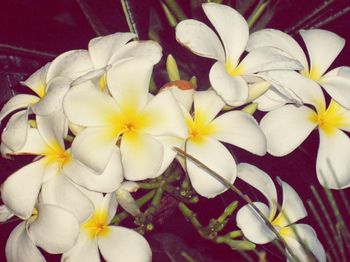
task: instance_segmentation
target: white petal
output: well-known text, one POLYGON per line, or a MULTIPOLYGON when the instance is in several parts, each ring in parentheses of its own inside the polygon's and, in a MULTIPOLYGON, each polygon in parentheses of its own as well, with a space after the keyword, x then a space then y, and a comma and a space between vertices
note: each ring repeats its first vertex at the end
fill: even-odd
POLYGON ((9 237, 6 244, 5 250, 6 258, 8 262, 45 262, 46 260, 42 255, 39 250, 34 244, 29 237, 26 230, 26 225, 24 221, 14 228, 9 237))
POLYGON ((269 203, 269 213, 267 218, 271 221, 275 216, 277 209, 277 193, 276 188, 272 180, 269 175, 260 169, 254 166, 247 163, 240 163, 237 169, 238 171, 237 176, 242 180, 262 193, 267 199, 269 203))
POLYGON ((35 114, 42 115, 46 115, 50 114, 56 110, 62 110, 62 99, 69 89, 71 80, 69 78, 63 77, 54 77, 47 85, 47 91, 44 97, 37 103, 30 107, 35 114))
POLYGON ((177 24, 176 29, 176 40, 181 44, 188 48, 194 53, 201 56, 214 59, 220 61, 225 62, 225 55, 223 47, 219 39, 213 30, 203 23, 192 19, 187 19, 177 24))
POLYGON ((107 222, 110 223, 114 216, 115 216, 118 205, 118 203, 116 199, 116 194, 114 193, 109 193, 105 195, 97 208, 98 209, 107 211, 107 222))
POLYGON ((1 190, 1 194, 3 203, 17 216, 24 219, 28 218, 32 213, 41 187, 42 181, 44 174, 45 163, 45 159, 42 159, 35 162, 29 164, 23 167, 8 177, 2 185, 1 190))
POLYGON ((82 261, 87 262, 100 262, 100 255, 98 251, 97 241, 95 239, 91 240, 87 238, 86 234, 82 231, 79 235, 77 240, 73 248, 63 254, 62 255, 61 261, 68 262, 82 261))
POLYGON ((283 192, 283 200, 282 204, 281 211, 277 217, 276 217, 272 223, 277 226, 281 227, 281 228, 293 223, 307 216, 307 212, 301 198, 300 198, 298 194, 290 185, 278 178, 278 182, 281 184, 283 192))
POLYGON ((118 63, 116 62, 123 60, 121 59, 134 58, 143 58, 148 60, 153 64, 157 64, 160 60, 162 56, 162 49, 160 45, 156 42, 154 41, 148 40, 146 41, 134 41, 127 44, 118 50, 111 58, 111 63, 118 63))
POLYGON ((70 121, 76 124, 83 126, 98 126, 107 125, 111 123, 113 115, 120 110, 118 106, 112 98, 108 95, 100 91, 88 81, 80 85, 73 88, 68 92, 63 101, 63 105, 65 113, 70 121))
POLYGON ((260 122, 260 126, 266 137, 267 141, 267 151, 274 156, 283 156, 288 154, 297 148, 308 136, 316 126, 309 118, 314 111, 304 106, 298 108, 293 105, 287 105, 266 114, 260 122))
POLYGON ((264 94, 255 100, 253 101, 258 104, 258 110, 263 111, 271 111, 281 107, 287 103, 289 101, 287 101, 280 96, 275 92, 271 90, 267 90, 264 94))
POLYGON ((134 134, 124 134, 122 138, 120 147, 122 159, 122 163, 124 170, 124 176, 126 179, 134 181, 146 179, 155 176, 158 172, 160 168, 163 161, 163 154, 164 150, 162 144, 150 135, 133 133, 134 134))
POLYGON ((171 91, 174 97, 177 101, 179 103, 188 111, 190 111, 191 108, 193 103, 193 99, 194 89, 184 90, 181 89, 176 86, 172 86, 171 88, 170 86, 170 91, 171 91))
POLYGON ((133 216, 139 215, 140 214, 140 210, 134 198, 128 190, 121 188, 119 188, 116 192, 116 199, 118 203, 124 210, 133 216))
POLYGON ((195 92, 193 97, 194 103, 194 109, 195 119, 201 119, 200 121, 204 124, 206 124, 212 121, 218 114, 223 108, 225 104, 221 97, 216 94, 217 93, 212 90, 209 90, 205 91, 201 91, 195 92))
POLYGON ((231 7, 219 4, 213 3, 207 3, 202 5, 204 11, 206 15, 215 28, 219 35, 223 43, 226 54, 226 62, 230 63, 234 67, 236 66, 240 56, 245 50, 249 35, 249 30, 248 25, 243 16, 231 7))
POLYGON ((118 103, 122 109, 126 110, 131 107, 141 109, 146 105, 148 98, 148 93, 150 80, 153 68, 152 63, 144 58, 131 58, 133 59, 128 59, 121 62, 112 67, 107 73, 107 81, 109 89, 111 93, 114 98, 118 103))
POLYGON ((322 131, 320 131, 320 143, 317 156, 316 169, 319 182, 324 186, 328 188, 335 189, 341 189, 346 188, 350 186, 350 164, 347 157, 350 153, 350 141, 348 136, 343 132, 339 130, 335 130, 333 134, 329 135, 326 134, 322 131))
MULTIPOLYGON (((237 212, 236 219, 237 226, 241 229, 243 234, 250 241, 259 244, 265 244, 271 241, 276 238, 275 234, 271 231, 265 223, 263 219, 256 212, 252 207, 247 204, 244 206, 237 212)), ((264 204, 260 202, 254 202, 254 204, 267 218, 270 212, 268 207, 264 204)))
POLYGON ((105 193, 112 192, 119 188, 123 179, 122 169, 119 149, 116 148, 114 153, 112 153, 111 157, 105 169, 101 174, 97 174, 77 161, 72 161, 63 167, 63 171, 67 177, 73 181, 77 184, 91 190, 105 193))
POLYGON ((72 248, 76 241, 79 231, 79 224, 77 220, 74 215, 67 211, 67 210, 54 205, 44 204, 40 204, 38 207, 38 216, 30 226, 29 225, 28 233, 35 243, 49 253, 53 254, 57 254, 65 252, 72 248))
POLYGON ((1 110, 0 115, 0 122, 9 114, 19 109, 23 109, 28 107, 30 105, 37 103, 39 100, 40 99, 36 96, 24 94, 18 94, 20 95, 16 95, 9 100, 9 101, 4 104, 1 110))
POLYGON ((326 254, 324 249, 321 243, 318 239, 316 233, 313 228, 308 225, 304 224, 297 224, 293 225, 294 230, 291 227, 284 228, 293 232, 292 235, 284 237, 284 238, 288 245, 292 250, 295 255, 302 261, 308 261, 309 259, 303 248, 299 242, 294 232, 295 230, 300 238, 315 256, 319 262, 326 262, 326 254))
POLYGON ((113 133, 110 127, 106 127, 93 127, 85 129, 76 136, 72 144, 72 153, 74 157, 85 165, 91 168, 97 172, 101 174, 106 167, 115 147, 116 142, 118 137, 110 135, 113 133))
POLYGON ((345 44, 345 40, 336 34, 332 32, 320 29, 313 29, 309 30, 301 30, 300 33, 306 45, 309 54, 311 67, 310 70, 317 70, 317 75, 322 76, 326 71, 341 51, 345 44), (327 52, 324 51, 327 50, 327 52))
POLYGON ((326 92, 335 100, 340 104, 348 109, 350 109, 350 76, 349 78, 338 76, 324 76, 320 81, 320 83, 326 92))
POLYGON ((110 226, 109 228, 111 232, 107 236, 98 238, 98 244, 100 251, 102 255, 106 261, 117 262, 127 261, 134 262, 138 262, 151 261, 152 253, 151 249, 148 243, 144 237, 138 233, 132 230, 127 228, 114 226, 110 226))
POLYGON ((87 50, 71 50, 60 55, 54 59, 47 73, 47 82, 54 78, 54 77, 61 76, 67 77, 72 79, 72 80, 84 74, 93 69, 91 60, 89 54, 87 50))
POLYGON ((154 135, 171 136, 175 136, 184 138, 188 136, 187 127, 181 110, 178 104, 170 91, 163 91, 151 99, 149 103, 146 106, 142 114, 149 118, 150 123, 149 127, 146 127, 143 132, 154 135))
POLYGON ((294 59, 288 57, 286 53, 278 49, 270 47, 260 47, 262 48, 254 49, 245 56, 245 57, 240 64, 245 75, 246 74, 250 74, 267 71, 274 70, 299 70, 304 69, 300 62, 294 59))
POLYGON ((116 52, 135 36, 135 34, 127 32, 123 33, 116 33, 101 37, 97 37, 91 40, 90 41, 88 47, 90 56, 95 68, 101 68, 105 66, 110 63, 110 59, 113 55, 116 52))
POLYGON ((94 208, 90 200, 75 186, 70 182, 61 174, 51 179, 42 185, 41 198, 44 203, 58 206, 68 210, 77 218, 80 223, 84 222, 92 213, 94 208))
POLYGON ((240 76, 232 77, 228 74, 224 65, 220 62, 216 62, 212 67, 209 74, 210 83, 214 89, 223 100, 228 104, 233 106, 242 105, 248 97, 248 87, 246 83, 240 76))
POLYGON ((15 215, 4 205, 0 205, 0 222, 4 222, 8 220, 9 219, 15 215))
POLYGON ((299 61, 303 65, 304 69, 308 71, 308 65, 306 57, 302 49, 298 43, 291 37, 287 34, 279 30, 273 29, 264 29, 253 33, 250 35, 248 43, 246 49, 249 52, 256 48, 267 47, 272 47, 280 49, 289 54, 293 58, 299 61))
MULTIPOLYGON (((204 139, 199 143, 195 143, 190 140, 187 143, 186 147, 187 153, 198 159, 200 161, 225 179, 230 183, 233 183, 236 177, 236 163, 229 151, 219 142, 210 138, 204 139)), ((193 161, 187 159, 186 161, 187 171, 193 187, 199 195, 209 198, 212 198, 227 190, 227 187, 220 182, 209 173, 196 165, 193 161)))
POLYGON ((240 111, 232 111, 223 114, 218 117, 212 123, 217 129, 213 136, 217 139, 223 142, 229 143, 236 146, 240 147, 253 153, 259 155, 264 155, 266 152, 266 140, 265 136, 261 130, 255 119, 250 115, 244 112, 240 111))
POLYGON ((26 142, 27 134, 29 128, 28 117, 28 110, 23 110, 25 111, 20 111, 12 115, 7 124, 7 125, 3 131, 1 138, 3 143, 11 150, 13 151, 17 151, 21 149, 25 143, 26 142))
POLYGON ((52 63, 47 63, 46 65, 42 67, 32 74, 29 78, 22 82, 20 83, 28 87, 34 91, 37 95, 41 97, 44 96, 46 89, 46 83, 48 82, 47 73, 51 64, 52 63))

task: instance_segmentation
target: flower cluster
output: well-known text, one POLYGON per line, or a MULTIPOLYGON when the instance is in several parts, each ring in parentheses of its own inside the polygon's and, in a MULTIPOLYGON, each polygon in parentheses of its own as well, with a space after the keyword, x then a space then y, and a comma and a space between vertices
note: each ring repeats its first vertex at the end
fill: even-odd
POLYGON ((203 4, 203 10, 218 34, 204 23, 191 19, 180 22, 176 28, 176 40, 197 55, 216 60, 209 72, 210 88, 197 91, 191 84, 186 90, 174 80, 156 94, 149 89, 153 68, 162 58, 162 48, 154 41, 136 41, 133 33, 118 33, 93 39, 89 42, 88 50, 75 50, 64 53, 34 73, 23 84, 34 94, 19 94, 10 99, 0 111, 0 121, 7 120, 1 139, 1 152, 4 157, 27 155, 35 156, 33 161, 9 176, 1 187, 2 206, 0 212, 2 222, 15 215, 23 220, 11 233, 6 246, 6 256, 9 261, 45 261, 37 246, 51 254, 62 254, 62 261, 100 261, 99 251, 107 261, 151 261, 151 249, 145 238, 135 231, 112 223, 119 202, 124 208, 122 191, 134 191, 134 182, 160 177, 176 158, 188 176, 194 190, 203 197, 212 198, 226 191, 227 187, 194 162, 177 156, 176 147, 185 151, 233 185, 237 176, 261 192, 268 199, 269 207, 260 202, 253 203, 264 214, 279 236, 269 228, 250 205, 242 207, 237 214, 237 225, 247 239, 261 245, 281 236, 299 260, 307 261, 307 252, 300 243, 300 238, 319 261, 325 261, 324 250, 312 228, 304 224, 292 224, 308 215, 299 196, 291 186, 279 179, 283 192, 283 204, 278 216, 277 191, 270 176, 250 164, 238 164, 224 143, 238 147, 259 156, 269 153, 275 156, 284 156, 296 149, 316 127, 319 131, 320 139, 316 168, 317 176, 323 186, 334 189, 350 187, 350 140, 345 132, 350 131, 350 67, 339 67, 325 73, 344 46, 344 39, 331 32, 319 29, 300 31, 309 53, 310 67, 302 49, 293 38, 278 30, 266 29, 250 34, 247 22, 237 11, 227 6, 211 3, 203 4), (240 107, 251 103, 266 113, 259 124, 250 113, 240 107), (332 98, 328 105, 322 90, 326 91, 332 98))

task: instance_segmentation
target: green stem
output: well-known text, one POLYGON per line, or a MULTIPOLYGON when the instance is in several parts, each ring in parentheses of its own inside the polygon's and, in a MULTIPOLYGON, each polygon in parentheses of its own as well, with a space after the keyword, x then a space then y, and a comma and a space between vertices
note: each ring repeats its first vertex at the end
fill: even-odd
POLYGON ((76 0, 80 8, 88 22, 91 27, 97 36, 99 36, 107 34, 108 31, 106 30, 102 24, 93 13, 87 4, 82 0, 76 0))
POLYGON ((198 219, 197 218, 195 213, 184 204, 185 203, 180 202, 178 205, 178 207, 181 212, 187 220, 189 220, 197 231, 200 232, 202 228, 202 226, 198 219))
POLYGON ((253 12, 250 16, 247 21, 249 28, 253 28, 252 27, 255 23, 261 16, 262 14, 265 10, 269 2, 270 1, 266 1, 266 2, 263 0, 259 2, 259 3, 256 7, 253 12))
POLYGON ((179 21, 181 21, 187 19, 187 17, 180 6, 175 0, 163 0, 170 9, 179 21))
POLYGON ((139 38, 139 36, 133 16, 131 11, 130 8, 128 0, 121 0, 121 2, 124 14, 130 31, 131 32, 135 34, 136 34, 136 40, 140 39, 139 38))
POLYGON ((27 54, 51 59, 56 57, 58 55, 56 54, 55 54, 39 51, 26 48, 22 47, 12 46, 14 45, 4 44, 0 43, 0 49, 4 49, 6 50, 18 52, 27 54))

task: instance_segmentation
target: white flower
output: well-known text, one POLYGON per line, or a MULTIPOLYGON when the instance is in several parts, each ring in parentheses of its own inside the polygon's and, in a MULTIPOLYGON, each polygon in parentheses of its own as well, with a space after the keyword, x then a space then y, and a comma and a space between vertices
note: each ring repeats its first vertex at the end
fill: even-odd
POLYGON ((100 262, 99 250, 105 261, 115 261, 146 262, 151 261, 152 252, 149 245, 143 236, 132 230, 124 227, 111 225, 109 225, 116 212, 117 207, 117 203, 115 199, 115 194, 107 194, 104 196, 101 194, 93 192, 86 192, 88 196, 94 204, 95 210, 91 217, 80 226, 80 233, 77 241, 74 247, 69 251, 63 254, 61 261, 83 261, 100 262))
POLYGON ((267 142, 267 151, 274 156, 283 156, 289 154, 301 144, 316 127, 319 130, 320 142, 317 156, 316 169, 318 179, 323 186, 335 189, 342 189, 350 186, 350 164, 347 157, 350 153, 350 139, 344 131, 350 131, 350 112, 332 99, 327 108, 325 99, 321 88, 314 81, 306 80, 310 82, 306 85, 298 85, 298 83, 290 87, 306 104, 299 107, 289 104, 267 113, 263 118, 260 123, 261 128, 266 136, 267 142))
POLYGON ((52 254, 60 254, 71 249, 75 243, 79 232, 79 223, 75 216, 65 209, 57 206, 43 203, 37 205, 30 217, 16 226, 11 233, 7 241, 5 251, 7 261, 12 262, 42 262, 46 261, 36 246, 37 246, 52 254))
POLYGON ((301 64, 295 60, 289 58, 287 54, 275 48, 265 47, 253 50, 249 53, 241 60, 241 57, 246 47, 249 36, 249 29, 246 21, 237 11, 227 6, 214 3, 207 3, 202 5, 204 12, 217 31, 222 41, 222 45, 216 34, 207 26, 203 23, 192 19, 183 21, 178 24, 176 28, 176 37, 179 42, 196 54, 205 57, 211 58, 218 61, 211 68, 209 76, 211 85, 227 104, 234 106, 238 106, 247 102, 249 91, 247 82, 251 79, 259 79, 259 72, 274 70, 298 70, 302 69, 301 64))
MULTIPOLYGON (((327 93, 335 100, 344 107, 350 109, 350 68, 345 66, 336 68, 327 72, 330 66, 342 50, 345 44, 345 40, 336 34, 332 32, 320 29, 302 30, 300 32, 302 38, 307 48, 310 64, 308 64, 306 56, 303 50, 293 38, 279 30, 269 29, 265 29, 254 33, 250 37, 247 47, 247 51, 258 50, 263 47, 273 47, 278 48, 287 53, 302 64, 304 68, 300 73, 306 78, 310 79, 322 86, 327 93)), ((282 87, 289 88, 295 81, 298 76, 297 74, 291 74, 288 79, 279 79, 282 72, 269 72, 265 76, 282 87)), ((301 85, 306 85, 310 82, 298 80, 301 85)), ((269 103, 273 105, 273 100, 269 103)), ((268 104, 269 101, 263 101, 268 104)))
MULTIPOLYGON (((293 224, 297 221, 307 216, 307 213, 302 201, 295 190, 291 186, 279 179, 278 181, 282 187, 283 193, 283 200, 280 214, 276 214, 277 210, 277 194, 275 186, 270 177, 264 172, 254 166, 244 163, 238 164, 238 177, 261 192, 265 196, 268 201, 268 206, 261 202, 254 202, 255 206, 265 215, 287 244, 295 255, 302 261, 309 261, 308 257, 299 241, 300 238, 319 261, 326 261, 325 251, 322 245, 319 241, 314 230, 309 225, 303 224, 293 224)), ((247 204, 240 209, 237 213, 237 225, 248 240, 258 244, 264 244, 270 242, 276 238, 275 234, 269 229, 261 217, 247 204)))
POLYGON ((169 91, 165 91, 153 97, 148 90, 153 64, 146 59, 129 59, 121 62, 108 71, 107 81, 111 95, 100 91, 90 82, 86 82, 71 89, 64 100, 64 109, 69 120, 86 128, 77 135, 72 144, 72 154, 82 163, 98 172, 103 172, 113 151, 119 146, 120 151, 124 177, 130 180, 140 180, 158 176, 167 168, 176 155, 175 151, 171 150, 171 140, 186 137, 187 133, 185 122, 178 104, 169 91))
MULTIPOLYGON (((233 111, 217 116, 223 108, 225 104, 221 98, 212 90, 200 91, 194 93, 194 116, 193 118, 187 110, 183 109, 189 132, 189 135, 186 140, 185 149, 187 153, 193 156, 218 173, 231 183, 233 183, 236 177, 236 164, 234 159, 231 154, 221 142, 228 143, 240 147, 258 155, 264 155, 266 152, 266 143, 264 135, 253 117, 241 111, 233 111)), ((212 198, 228 189, 225 186, 190 160, 186 160, 186 168, 192 184, 197 193, 205 197, 212 198)))

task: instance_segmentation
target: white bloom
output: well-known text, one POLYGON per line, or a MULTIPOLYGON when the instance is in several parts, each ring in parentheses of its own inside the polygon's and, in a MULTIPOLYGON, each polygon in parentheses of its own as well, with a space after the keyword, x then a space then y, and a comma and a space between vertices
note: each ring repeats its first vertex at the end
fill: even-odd
MULTIPOLYGON (((300 32, 302 38, 307 48, 310 64, 308 64, 306 56, 299 44, 290 36, 278 30, 270 29, 265 29, 254 33, 250 37, 247 47, 247 51, 258 50, 263 47, 273 47, 278 48, 287 53, 302 64, 304 68, 300 73, 306 78, 310 79, 322 86, 327 93, 335 100, 344 107, 350 109, 350 67, 339 67, 327 72, 330 66, 342 50, 345 44, 345 40, 336 34, 332 32, 320 29, 302 30, 300 32)), ((288 79, 280 80, 280 76, 282 72, 272 72, 272 74, 268 73, 265 76, 282 87, 289 89, 289 86, 293 84, 298 75, 292 73, 288 79)), ((301 84, 307 86, 308 82, 301 83, 302 80, 297 80, 301 84)), ((267 106, 269 101, 264 101, 267 106)), ((273 106, 273 100, 269 103, 273 106)))
POLYGON ((179 42, 196 54, 205 57, 211 58, 218 61, 211 68, 209 76, 211 84, 215 90, 224 100, 228 104, 234 106, 239 106, 247 102, 249 92, 248 83, 253 75, 259 80, 259 72, 263 72, 273 70, 289 70, 302 69, 301 64, 295 60, 289 58, 287 54, 275 48, 265 47, 253 50, 249 53, 241 60, 241 57, 246 47, 249 36, 249 29, 246 21, 237 11, 227 6, 214 3, 207 3, 202 5, 204 12, 217 31, 222 41, 222 45, 217 35, 208 26, 201 22, 192 19, 183 21, 178 24, 176 28, 176 37, 179 42))
MULTIPOLYGON (((325 251, 322 245, 319 241, 314 230, 309 225, 303 224, 293 224, 297 221, 307 216, 307 213, 302 201, 295 190, 289 185, 280 179, 278 180, 283 189, 283 199, 281 212, 277 215, 277 194, 275 186, 270 177, 264 172, 254 166, 244 163, 238 164, 238 177, 261 192, 265 196, 268 201, 268 206, 261 202, 254 202, 255 206, 265 215, 287 244, 295 255, 303 262, 308 261, 308 257, 299 241, 298 236, 315 256, 320 261, 326 261, 325 251)), ((244 205, 237 213, 237 225, 242 231, 245 237, 252 242, 259 244, 264 244, 270 242, 276 238, 275 234, 269 229, 261 217, 248 205, 244 205)))
MULTIPOLYGON (((231 154, 221 142, 228 143, 240 147, 258 155, 264 155, 266 152, 266 143, 264 135, 253 117, 241 111, 233 111, 225 113, 217 117, 219 113, 223 108, 225 104, 221 98, 213 90, 199 91, 194 93, 194 116, 193 119, 189 112, 183 109, 189 132, 186 142, 185 147, 186 152, 195 157, 217 173, 221 175, 232 184, 236 177, 236 164, 234 159, 231 154)), ((186 160, 186 169, 191 180, 191 184, 199 195, 212 198, 228 189, 225 186, 190 160, 186 160)))
POLYGON ((99 172, 103 171, 113 151, 119 146, 124 175, 129 180, 140 180, 158 176, 167 168, 176 155, 171 149, 172 139, 183 138, 188 134, 180 108, 170 92, 165 91, 153 97, 148 90, 153 64, 146 59, 129 59, 121 62, 108 71, 107 81, 111 95, 100 91, 90 82, 86 82, 71 89, 64 100, 64 109, 69 120, 86 128, 77 135, 72 144, 72 154, 82 163, 99 172))
POLYGON ((350 164, 347 157, 350 153, 350 140, 344 131, 350 131, 350 112, 332 99, 327 108, 325 99, 321 88, 314 81, 306 80, 310 82, 303 86, 297 84, 291 87, 294 93, 298 95, 307 105, 297 107, 293 105, 285 105, 275 110, 268 112, 261 121, 260 125, 267 139, 267 151, 274 156, 283 156, 289 154, 301 144, 316 127, 319 129, 320 142, 317 157, 316 170, 318 178, 321 184, 329 188, 338 189, 345 188, 350 186, 350 164))
POLYGON ((74 247, 69 251, 63 254, 61 261, 71 262, 76 261, 83 261, 100 262, 99 250, 106 261, 115 261, 146 262, 151 261, 152 252, 149 245, 143 236, 132 230, 124 227, 111 225, 109 225, 116 212, 117 207, 117 203, 115 199, 115 194, 106 194, 104 197, 102 194, 91 192, 86 192, 89 198, 94 202, 95 210, 91 217, 81 225, 78 239, 74 247))

